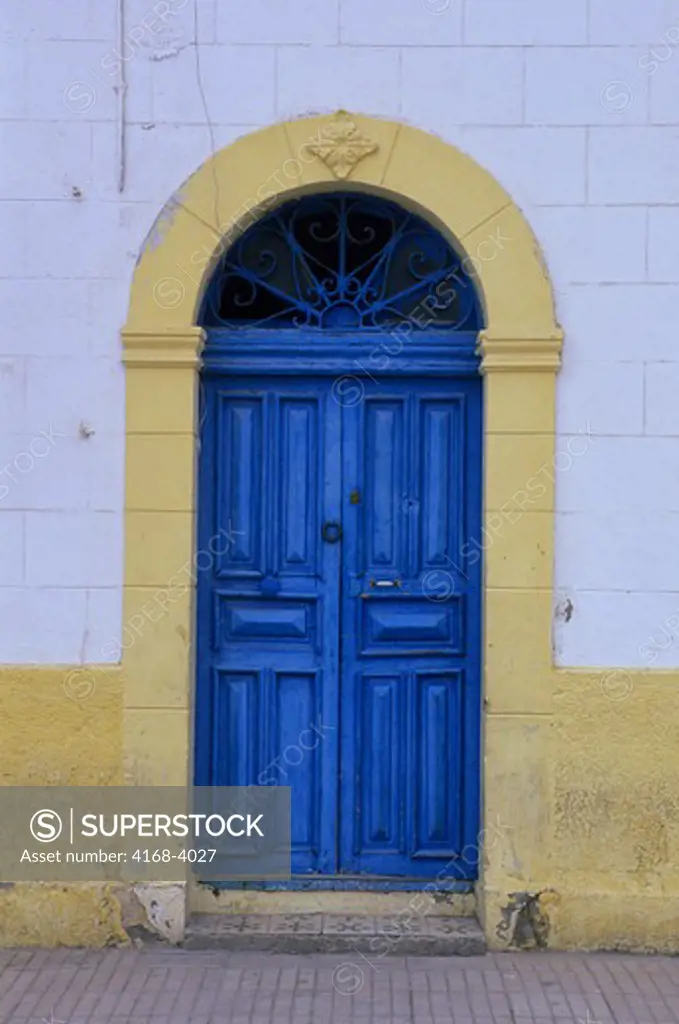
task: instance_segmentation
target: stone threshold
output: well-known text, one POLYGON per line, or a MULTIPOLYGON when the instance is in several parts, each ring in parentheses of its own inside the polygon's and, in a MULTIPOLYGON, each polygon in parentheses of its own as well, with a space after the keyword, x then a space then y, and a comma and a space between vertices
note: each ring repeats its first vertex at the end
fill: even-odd
POLYGON ((388 956, 474 956, 486 953, 485 937, 477 920, 469 917, 406 916, 402 915, 375 916, 327 914, 243 915, 219 914, 194 914, 189 918, 183 945, 185 949, 202 950, 218 949, 236 951, 254 950, 281 953, 358 953, 377 958, 388 956))

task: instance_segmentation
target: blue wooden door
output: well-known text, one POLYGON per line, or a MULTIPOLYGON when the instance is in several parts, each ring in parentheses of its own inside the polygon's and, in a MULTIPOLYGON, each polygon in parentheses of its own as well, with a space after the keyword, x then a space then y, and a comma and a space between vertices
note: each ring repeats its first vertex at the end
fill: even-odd
POLYGON ((299 872, 337 872, 336 824, 337 820, 340 546, 322 541, 323 520, 340 521, 341 478, 340 411, 325 381, 248 378, 211 379, 205 389, 202 432, 199 548, 220 552, 198 579, 198 681, 196 762, 199 785, 290 785, 293 793, 292 823, 293 869, 299 872))
POLYGON ((360 403, 343 411, 343 519, 346 537, 343 555, 341 722, 341 865, 351 873, 409 877, 434 876, 451 861, 447 874, 474 875, 478 797, 480 601, 480 561, 465 556, 470 537, 479 537, 481 416, 479 380, 386 380, 360 403))
POLYGON ((474 854, 460 857, 465 844, 475 844, 478 815, 480 665, 480 560, 465 556, 471 537, 480 537, 480 379, 394 378, 373 386, 356 406, 339 404, 331 376, 265 376, 211 376, 205 381, 201 450, 199 547, 210 550, 213 538, 230 538, 198 579, 198 683, 196 760, 198 784, 276 784, 292 786, 293 871, 304 874, 428 878, 442 870, 466 879, 475 876, 474 854))

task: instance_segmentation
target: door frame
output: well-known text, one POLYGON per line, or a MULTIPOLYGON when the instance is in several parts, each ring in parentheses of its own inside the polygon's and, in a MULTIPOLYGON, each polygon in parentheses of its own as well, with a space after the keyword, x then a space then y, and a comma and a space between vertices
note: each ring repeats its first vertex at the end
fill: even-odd
POLYGON ((552 705, 552 686, 534 687, 535 678, 552 679, 551 618, 553 572, 554 474, 543 473, 540 496, 518 510, 516 495, 526 493, 526 481, 553 464, 555 448, 555 375, 559 367, 563 334, 555 318, 552 290, 537 241, 517 205, 490 174, 456 148, 423 131, 396 122, 340 112, 336 115, 290 121, 244 136, 211 157, 167 203, 149 233, 133 274, 127 321, 122 333, 126 381, 125 553, 123 618, 140 637, 122 653, 124 774, 127 784, 190 784, 192 778, 194 581, 202 553, 195 550, 197 386, 204 331, 195 326, 203 291, 224 248, 267 209, 298 194, 343 188, 388 197, 426 219, 465 253, 481 297, 486 325, 478 340, 484 384, 484 517, 486 565, 484 589, 484 721, 483 826, 477 843, 485 848, 481 893, 488 921, 502 923, 507 891, 517 884, 506 863, 524 863, 521 886, 534 876, 535 836, 512 834, 509 862, 501 844, 487 842, 496 819, 522 821, 524 793, 549 793, 548 738, 552 705))

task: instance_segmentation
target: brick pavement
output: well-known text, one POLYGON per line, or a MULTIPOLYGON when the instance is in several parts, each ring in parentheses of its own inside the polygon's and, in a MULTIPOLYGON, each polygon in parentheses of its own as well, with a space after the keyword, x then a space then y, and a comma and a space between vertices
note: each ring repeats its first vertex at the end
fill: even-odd
POLYGON ((607 954, 506 953, 464 958, 386 958, 370 963, 359 955, 292 956, 261 953, 194 952, 156 949, 91 951, 63 950, 0 950, 0 1024, 284 1024, 339 1024, 344 1021, 370 1024, 594 1024, 675 1024, 679 1021, 679 959, 657 956, 641 957, 607 954))

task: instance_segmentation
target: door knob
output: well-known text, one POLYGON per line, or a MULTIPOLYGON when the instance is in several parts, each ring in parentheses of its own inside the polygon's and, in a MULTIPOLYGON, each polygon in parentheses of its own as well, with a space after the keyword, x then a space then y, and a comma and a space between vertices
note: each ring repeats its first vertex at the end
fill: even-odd
POLYGON ((326 521, 322 527, 322 539, 329 543, 336 543, 342 538, 342 528, 340 523, 335 521, 326 521))

